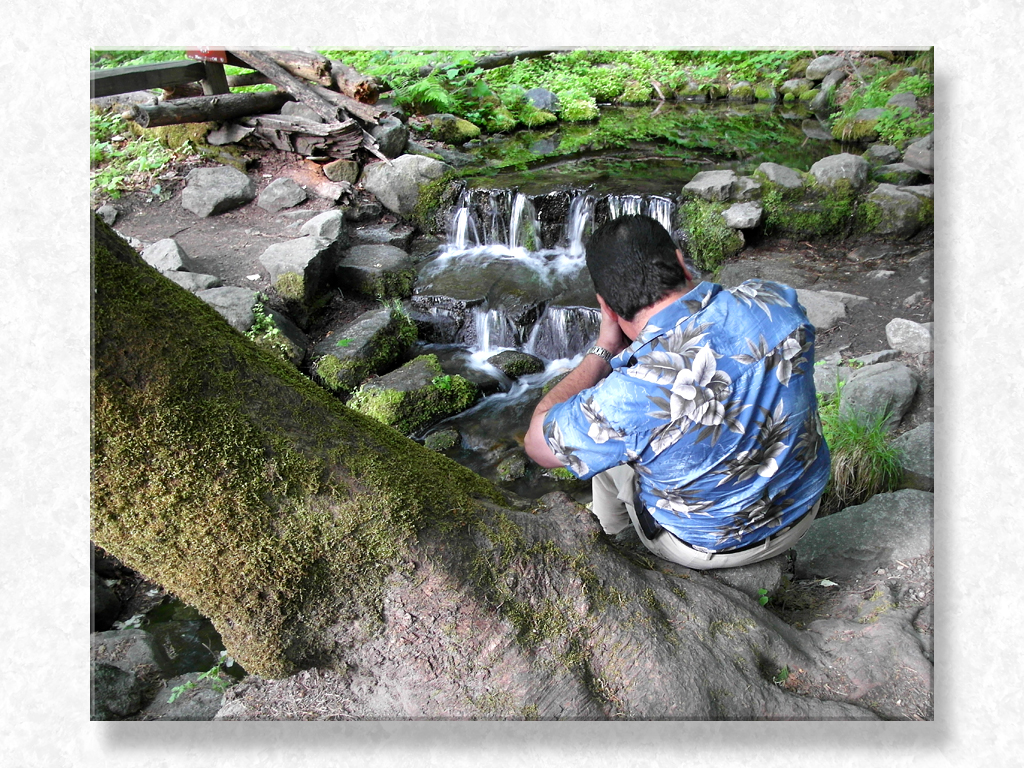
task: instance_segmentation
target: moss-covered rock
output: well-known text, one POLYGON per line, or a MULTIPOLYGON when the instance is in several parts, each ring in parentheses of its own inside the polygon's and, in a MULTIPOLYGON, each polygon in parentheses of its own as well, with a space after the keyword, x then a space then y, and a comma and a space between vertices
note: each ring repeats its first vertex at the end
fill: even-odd
POLYGON ((479 394, 475 386, 460 376, 444 374, 436 355, 423 355, 388 374, 368 382, 358 389, 349 401, 349 406, 405 434, 412 434, 432 424, 466 409, 476 400, 479 394))
POLYGON ((338 282, 344 290, 368 297, 382 299, 404 299, 411 296, 416 274, 415 266, 411 256, 400 248, 385 244, 356 245, 346 251, 336 270, 338 282))
POLYGON ((482 129, 468 121, 451 114, 440 113, 427 116, 430 121, 432 137, 449 144, 460 145, 479 137, 482 129))
POLYGON ((505 350, 489 358, 487 362, 509 377, 515 379, 523 376, 542 372, 545 367, 543 360, 524 352, 513 350, 505 350))
POLYGON ((786 189, 770 183, 765 183, 762 198, 765 214, 765 231, 801 238, 832 238, 843 237, 852 230, 857 206, 857 195, 850 184, 838 182, 830 187, 813 185, 802 190, 786 189))
POLYGON ((387 308, 365 312, 355 322, 329 327, 325 338, 316 345, 310 354, 314 378, 330 390, 341 395, 347 395, 369 376, 380 374, 393 368, 417 338, 416 326, 404 312, 387 308))
MULTIPOLYGON (((908 239, 918 232, 922 225, 922 208, 924 204, 921 198, 909 192, 902 191, 890 184, 881 184, 865 198, 858 219, 858 225, 861 230, 876 234, 904 239, 908 239)), ((930 212, 926 215, 930 220, 930 212)))
POLYGON ((708 201, 694 197, 681 205, 677 216, 686 235, 686 242, 690 257, 700 270, 714 271, 729 258, 733 257, 741 251, 745 243, 742 233, 729 227, 722 216, 728 204, 708 201))

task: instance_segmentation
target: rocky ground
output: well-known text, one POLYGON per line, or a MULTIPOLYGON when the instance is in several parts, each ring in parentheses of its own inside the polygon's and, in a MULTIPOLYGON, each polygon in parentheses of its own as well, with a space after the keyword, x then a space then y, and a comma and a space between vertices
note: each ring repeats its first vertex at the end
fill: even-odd
MULTIPOLYGON (((824 244, 769 238, 753 243, 723 271, 722 282, 730 278, 767 277, 812 290, 841 291, 870 299, 852 308, 844 322, 818 337, 818 359, 830 354, 855 357, 888 348, 884 325, 895 316, 925 323, 933 320, 932 289, 933 255, 930 229, 910 242, 892 243, 865 241, 824 244)), ((269 245, 297 236, 298 226, 315 213, 332 208, 336 202, 315 195, 296 209, 271 214, 253 203, 217 216, 198 218, 181 206, 181 191, 189 167, 183 164, 160 177, 160 192, 133 192, 112 203, 120 211, 113 227, 123 234, 147 244, 173 236, 189 257, 192 271, 217 275, 224 283, 262 291, 273 298, 269 275, 258 259, 269 245)), ((767 607, 789 624, 800 629, 815 621, 834 619, 862 620, 882 604, 914 613, 913 624, 920 634, 930 637, 933 575, 931 556, 893 564, 869 574, 823 586, 822 579, 800 580, 790 576, 767 607)), ((912 674, 875 686, 865 701, 886 718, 917 720, 932 718, 931 689, 924 689, 921 675, 912 674)), ((113 562, 107 566, 117 583, 123 607, 120 620, 148 611, 168 597, 162 589, 113 562)), ((249 173, 260 191, 275 178, 286 176, 301 182, 312 177, 308 161, 271 151, 252 153, 249 173)), ((922 375, 922 386, 900 432, 933 419, 931 357, 903 355, 902 360, 922 375)), ((838 673, 830 691, 804 690, 817 696, 848 698, 856 684, 849 675, 838 673)), ((334 316, 357 316, 374 302, 338 297, 332 307, 334 316)), ((781 684, 797 692, 803 689, 798 669, 781 684)), ((369 224, 395 220, 385 211, 369 224)), ((437 242, 430 239, 419 246, 422 252, 437 242)))

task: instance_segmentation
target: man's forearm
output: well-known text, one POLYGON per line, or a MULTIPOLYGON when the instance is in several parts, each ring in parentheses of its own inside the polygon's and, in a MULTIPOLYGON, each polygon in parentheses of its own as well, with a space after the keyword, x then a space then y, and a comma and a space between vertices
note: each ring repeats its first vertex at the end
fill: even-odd
POLYGON ((544 467, 555 467, 563 465, 552 453, 543 436, 543 423, 545 415, 554 406, 569 399, 580 392, 595 385, 606 377, 612 370, 610 364, 597 355, 586 355, 579 365, 554 386, 541 400, 534 410, 524 446, 528 455, 537 463, 544 467))

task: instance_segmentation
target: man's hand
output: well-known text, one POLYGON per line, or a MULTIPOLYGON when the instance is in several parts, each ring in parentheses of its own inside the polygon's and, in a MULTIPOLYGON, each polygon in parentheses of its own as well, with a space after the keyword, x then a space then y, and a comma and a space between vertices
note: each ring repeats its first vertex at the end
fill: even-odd
MULTIPOLYGON (((563 466, 548 446, 543 434, 543 423, 545 415, 555 405, 565 401, 582 391, 595 385, 611 372, 610 364, 597 355, 586 355, 581 363, 544 396, 534 411, 524 445, 527 454, 539 465, 546 468, 563 466)), ((621 328, 618 317, 599 294, 597 298, 602 312, 601 326, 596 344, 617 355, 631 343, 621 328)))

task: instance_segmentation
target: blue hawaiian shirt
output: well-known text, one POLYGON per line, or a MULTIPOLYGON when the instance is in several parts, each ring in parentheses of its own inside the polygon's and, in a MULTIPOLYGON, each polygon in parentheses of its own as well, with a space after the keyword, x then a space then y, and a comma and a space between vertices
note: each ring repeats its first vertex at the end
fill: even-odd
POLYGON ((612 360, 612 372, 602 382, 551 408, 544 421, 544 435, 553 453, 581 480, 626 462, 638 471, 640 500, 659 524, 690 545, 706 551, 728 550, 754 543, 803 515, 821 497, 829 475, 830 456, 822 434, 813 380, 814 331, 792 287, 753 279, 731 289, 705 282, 653 316, 633 344, 612 360))

